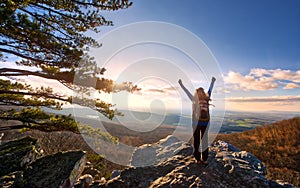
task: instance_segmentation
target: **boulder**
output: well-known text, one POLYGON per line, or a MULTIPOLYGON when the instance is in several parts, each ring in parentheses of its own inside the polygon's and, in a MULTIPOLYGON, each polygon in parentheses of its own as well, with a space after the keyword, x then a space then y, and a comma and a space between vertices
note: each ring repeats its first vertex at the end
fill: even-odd
POLYGON ((130 166, 140 167, 147 166, 156 165, 163 161, 164 161, 173 156, 176 155, 188 156, 192 154, 193 150, 193 149, 190 144, 187 143, 180 140, 174 136, 170 135, 156 143, 152 144, 146 144, 136 148, 131 158, 130 162, 130 166))
POLYGON ((24 138, 2 143, 0 146, 0 177, 11 173, 17 171, 23 170, 25 165, 33 161, 42 155, 42 151, 39 146, 37 142, 37 139, 30 137, 24 137, 24 138))
POLYGON ((23 177, 25 183, 25 187, 73 187, 80 176, 84 168, 86 161, 86 156, 85 152, 81 151, 69 151, 64 153, 60 152, 53 155, 49 155, 38 159, 29 165, 27 167, 24 171, 23 177))
POLYGON ((18 139, 3 143, 0 146, 0 187, 72 187, 78 179, 84 168, 86 161, 86 154, 82 151, 76 151, 60 152, 55 154, 42 157, 42 151, 39 146, 37 139, 28 137, 18 139))

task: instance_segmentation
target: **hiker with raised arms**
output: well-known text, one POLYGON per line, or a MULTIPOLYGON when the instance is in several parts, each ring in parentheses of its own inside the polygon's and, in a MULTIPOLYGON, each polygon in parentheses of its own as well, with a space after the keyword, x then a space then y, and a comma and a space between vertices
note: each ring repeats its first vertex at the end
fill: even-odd
POLYGON ((207 164, 208 154, 208 129, 210 124, 209 103, 211 95, 212 90, 216 79, 215 77, 212 77, 211 83, 207 93, 205 93, 204 89, 201 87, 195 90, 194 95, 191 94, 185 87, 180 78, 178 82, 184 91, 192 102, 192 122, 193 130, 194 146, 194 150, 193 154, 197 162, 202 162, 203 164, 207 164), (199 152, 200 141, 201 143, 201 149, 199 152))

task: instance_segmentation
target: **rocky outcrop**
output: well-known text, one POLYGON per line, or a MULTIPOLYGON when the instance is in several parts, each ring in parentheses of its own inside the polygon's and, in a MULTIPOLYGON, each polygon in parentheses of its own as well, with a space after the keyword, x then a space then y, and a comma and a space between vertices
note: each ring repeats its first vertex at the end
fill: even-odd
POLYGON ((140 167, 147 166, 156 165, 163 161, 164 161, 171 157, 175 155, 188 156, 192 155, 193 151, 193 148, 188 143, 181 141, 177 138, 173 136, 170 135, 156 143, 152 144, 146 144, 136 148, 133 154, 131 159, 130 166, 140 167))
POLYGON ((91 175, 87 174, 80 177, 86 163, 86 154, 82 151, 72 151, 40 157, 41 152, 38 148, 37 140, 29 137, 1 144, 0 149, 1 158, 0 163, 0 187, 57 187, 68 188, 72 187, 79 188, 95 188, 108 187, 119 188, 128 187, 132 188, 137 187, 212 187, 216 188, 231 187, 237 187, 246 188, 293 187, 292 185, 281 182, 280 183, 266 179, 265 177, 267 170, 260 160, 250 153, 245 151, 241 151, 230 144, 223 141, 216 141, 209 149, 209 157, 207 166, 197 162, 192 155, 193 149, 191 145, 181 141, 173 136, 168 136, 157 143, 150 145, 144 145, 137 148, 132 156, 131 163, 132 166, 121 171, 115 171, 111 179, 107 181, 103 178, 96 182, 91 175))
POLYGON ((38 187, 73 187, 76 182, 79 178, 84 168, 86 161, 86 154, 82 151, 78 151, 60 152, 53 155, 49 155, 38 158, 41 153, 36 150, 37 146, 37 140, 30 137, 26 137, 21 139, 0 144, 1 159, 0 162, 1 171, 0 182, 0 187, 29 187, 33 188, 38 187))
POLYGON ((273 181, 267 180, 265 176, 266 172, 265 166, 254 156, 247 152, 239 150, 233 146, 220 140, 210 147, 209 157, 207 165, 197 163, 195 159, 191 156, 192 146, 186 143, 178 144, 181 142, 172 136, 162 140, 158 143, 154 144, 155 151, 146 149, 151 145, 139 147, 133 156, 132 164, 137 164, 141 166, 142 158, 148 153, 152 154, 147 156, 154 156, 152 161, 149 157, 146 157, 146 164, 153 163, 155 164, 151 166, 137 167, 130 167, 120 172, 120 175, 104 183, 95 182, 91 187, 95 188, 104 187, 183 187, 248 187, 252 188, 261 187, 293 187, 290 185, 281 185, 273 181), (171 156, 170 151, 179 151, 175 155, 171 156))
POLYGON ((12 172, 23 170, 25 165, 33 161, 42 154, 42 151, 41 151, 36 139, 29 137, 24 137, 24 138, 7 142, 2 143, 0 146, 0 177, 4 175, 6 175, 12 172))
POLYGON ((49 155, 39 159, 32 163, 25 169, 24 173, 25 187, 73 187, 80 176, 84 168, 86 161, 86 157, 85 152, 81 151, 70 151, 65 153, 60 152, 53 155, 49 155))

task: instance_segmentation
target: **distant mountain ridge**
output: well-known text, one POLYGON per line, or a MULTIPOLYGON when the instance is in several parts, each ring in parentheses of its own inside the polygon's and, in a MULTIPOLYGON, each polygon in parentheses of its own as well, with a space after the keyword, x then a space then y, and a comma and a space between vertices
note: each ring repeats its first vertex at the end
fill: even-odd
MULTIPOLYGON (((258 126, 268 124, 285 119, 294 117, 300 114, 295 113, 275 112, 258 113, 248 112, 226 111, 224 118, 222 112, 217 111, 213 111, 211 121, 211 128, 220 128, 219 132, 222 133, 243 132, 244 131, 250 130, 258 126)), ((145 126, 145 123, 148 123, 155 128, 155 125, 162 124, 176 126, 180 126, 187 127, 191 126, 191 117, 188 113, 179 114, 172 112, 164 114, 145 112, 147 111, 139 111, 119 110, 125 115, 116 117, 111 121, 121 124, 128 126, 139 125, 145 126)), ((110 120, 105 117, 99 113, 92 110, 88 108, 66 108, 60 111, 49 109, 44 109, 47 111, 52 113, 56 113, 75 116, 76 120, 79 121, 85 118, 90 119, 97 119, 102 121, 106 121, 110 122, 110 120)), ((145 127, 143 131, 148 131, 152 128, 145 127)))

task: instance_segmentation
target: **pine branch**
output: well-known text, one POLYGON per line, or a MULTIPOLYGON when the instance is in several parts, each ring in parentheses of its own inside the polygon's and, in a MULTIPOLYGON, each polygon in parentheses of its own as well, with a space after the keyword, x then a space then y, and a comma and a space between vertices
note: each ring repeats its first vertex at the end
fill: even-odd
POLYGON ((124 82, 120 84, 118 84, 111 80, 102 78, 99 78, 95 76, 81 79, 77 77, 80 80, 77 80, 74 84, 74 77, 75 73, 66 71, 67 72, 59 72, 55 74, 49 74, 38 71, 35 72, 31 71, 18 69, 8 68, 0 68, 0 76, 36 76, 48 79, 56 80, 63 84, 71 84, 84 87, 89 87, 93 88, 97 90, 103 91, 108 93, 113 92, 127 91, 130 92, 138 91, 141 89, 134 85, 130 82, 124 82))
POLYGON ((53 61, 42 60, 35 58, 34 58, 30 56, 28 56, 24 54, 11 50, 3 48, 0 48, 0 52, 2 52, 12 54, 20 57, 26 59, 37 62, 42 63, 53 63, 53 61))
POLYGON ((10 94, 25 95, 41 97, 52 99, 54 99, 66 102, 72 103, 72 99, 70 98, 63 98, 63 96, 59 96, 47 93, 40 93, 24 92, 20 91, 4 90, 0 90, 0 94, 10 94))

